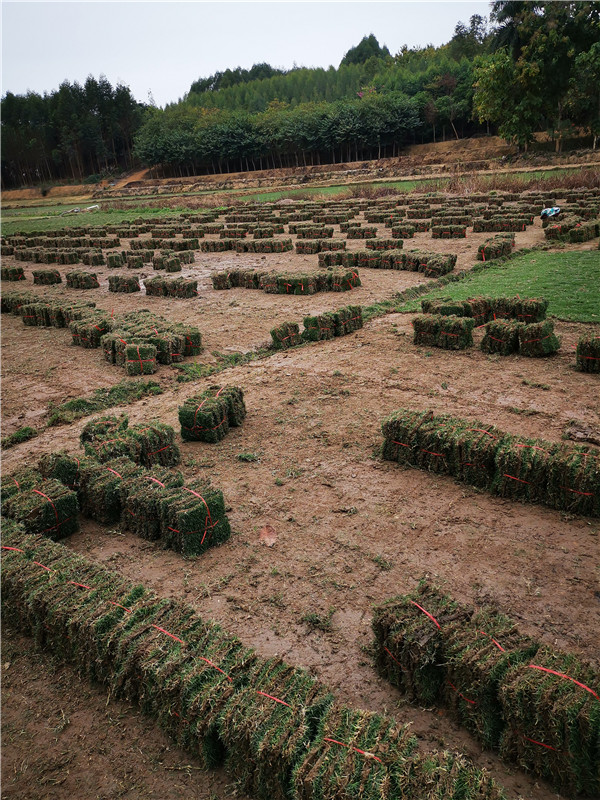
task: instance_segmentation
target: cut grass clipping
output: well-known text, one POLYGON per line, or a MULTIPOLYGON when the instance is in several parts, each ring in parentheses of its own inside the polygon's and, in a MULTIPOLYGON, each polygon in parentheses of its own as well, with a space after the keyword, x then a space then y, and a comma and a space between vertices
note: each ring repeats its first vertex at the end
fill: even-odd
POLYGON ((123 380, 111 387, 96 389, 89 398, 75 398, 57 406, 50 402, 48 407, 49 413, 48 426, 67 424, 88 415, 117 406, 129 404, 145 397, 161 394, 163 390, 155 380, 143 381, 123 380))
POLYGON ((11 434, 2 437, 1 445, 2 449, 8 449, 23 442, 28 441, 38 435, 38 430, 30 426, 23 426, 11 434))
POLYGON ((592 446, 558 445, 542 440, 532 440, 511 435, 478 421, 470 421, 445 415, 436 416, 430 411, 415 411, 408 409, 401 409, 385 419, 382 424, 384 439, 382 454, 384 459, 434 472, 448 474, 463 482, 482 488, 504 497, 542 503, 558 510, 600 517, 600 455, 592 446))
POLYGON ((5 535, 2 580, 4 621, 35 638, 38 645, 49 648, 58 658, 73 663, 85 678, 106 684, 115 698, 137 703, 143 711, 156 719, 176 744, 196 754, 205 769, 223 764, 240 789, 259 798, 275 800, 390 800, 405 795, 413 800, 430 800, 434 797, 459 797, 463 800, 502 800, 504 794, 491 778, 458 754, 432 752, 425 756, 415 754, 415 739, 393 719, 337 704, 328 688, 303 671, 276 658, 267 660, 248 649, 214 623, 202 620, 189 605, 166 599, 42 537, 25 536, 16 526, 5 535))
POLYGON ((521 634, 512 620, 490 608, 475 609, 459 606, 437 588, 422 581, 413 593, 388 600, 374 609, 375 661, 378 671, 417 702, 444 705, 456 721, 463 725, 487 747, 499 750, 503 757, 550 781, 558 790, 572 796, 580 792, 595 798, 600 790, 600 776, 597 768, 600 731, 600 685, 596 670, 573 655, 553 650, 521 634))

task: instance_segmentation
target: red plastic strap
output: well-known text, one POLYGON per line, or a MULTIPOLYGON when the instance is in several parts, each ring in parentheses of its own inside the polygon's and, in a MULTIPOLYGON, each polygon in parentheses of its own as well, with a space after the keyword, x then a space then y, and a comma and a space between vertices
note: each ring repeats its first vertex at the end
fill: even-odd
POLYGON ((520 482, 532 485, 531 484, 531 482, 506 474, 503 474, 503 476, 519 482, 520 482))
POLYGON ((456 686, 449 681, 448 680, 448 685, 457 693, 460 698, 464 700, 468 703, 473 705, 477 705, 476 701, 470 699, 465 696, 458 690, 456 686))
POLYGON ((444 458, 444 454, 442 454, 422 449, 421 448, 420 452, 426 453, 431 455, 440 457, 444 458))
POLYGON ((16 479, 15 478, 11 478, 17 487, 19 489, 20 489, 20 485, 16 479))
POLYGON ((593 497, 595 493, 591 492, 581 492, 570 488, 568 487, 563 486, 559 487, 561 488, 572 493, 574 493, 583 496, 589 496, 593 497))
POLYGON ((409 601, 418 608, 431 619, 438 628, 438 629, 442 629, 437 619, 416 602, 412 600, 409 601))
POLYGON ((52 572, 53 570, 37 561, 35 561, 31 562, 41 567, 49 572, 52 572))
POLYGON ((445 331, 441 331, 441 334, 458 338, 459 336, 460 335, 452 333, 445 331))
POLYGON ((592 694, 596 699, 600 701, 600 697, 590 688, 584 684, 565 674, 546 668, 536 665, 530 663, 529 668, 536 669, 559 677, 570 681, 592 694))
POLYGON ((159 631, 165 634, 176 641, 180 643, 185 645, 186 644, 183 640, 167 631, 164 629, 154 624, 151 624, 151 627, 153 627, 159 631))
POLYGON ((18 548, 6 546, 1 546, 2 551, 3 550, 6 550, 20 552, 26 552, 23 550, 18 548))
POLYGON ((395 657, 388 648, 384 646, 383 648, 388 654, 398 665, 402 670, 406 672, 408 671, 395 657))
POLYGON ((540 339, 526 340, 522 343, 526 343, 539 342, 544 340, 547 338, 551 338, 549 337, 553 334, 550 334, 545 337, 543 337, 540 339))
POLYGON ((398 442, 394 440, 393 439, 393 443, 398 445, 403 446, 410 449, 410 445, 408 445, 404 443, 398 442))
POLYGON ((324 737, 323 741, 334 743, 342 746, 352 750, 379 762, 382 763, 382 760, 373 754, 331 738, 327 737, 324 737))
POLYGON ((483 429, 466 429, 469 431, 479 432, 487 435, 491 438, 495 440, 498 438, 494 436, 487 431, 483 429))
POLYGON ((557 749, 551 746, 535 740, 529 737, 524 734, 520 733, 521 736, 528 741, 552 751, 556 752, 560 752, 557 749))
POLYGON ((48 496, 36 489, 31 490, 46 499, 51 505, 54 511, 57 523, 57 526, 62 523, 59 523, 59 518, 58 513, 55 506, 53 502, 48 496))
POLYGON ((131 613, 131 609, 128 608, 118 603, 111 601, 106 601, 110 604, 120 608, 124 610, 129 613, 131 613))
POLYGON ((154 451, 148 454, 150 456, 163 451, 170 448, 171 446, 172 445, 168 445, 156 451, 154 451))
POLYGON ((79 583, 78 583, 74 581, 69 581, 68 583, 79 587, 81 588, 85 588, 91 590, 93 589, 93 587, 79 583))
POLYGON ((198 657, 201 661, 202 660, 221 673, 231 682, 232 682, 232 678, 228 675, 221 669, 218 666, 208 659, 202 656, 196 656, 197 659, 198 657))
POLYGON ((549 452, 548 451, 536 446, 524 444, 517 444, 516 446, 520 448, 527 448, 539 450, 547 454, 549 452))
POLYGON ((479 633, 491 639, 491 640, 497 647, 500 651, 505 652, 505 649, 490 635, 485 632, 481 630, 480 629, 479 633))
POLYGON ((106 469, 114 474, 121 479, 123 479, 123 476, 121 475, 113 469, 109 467, 106 467, 106 469))
MULTIPOLYGON (((155 482, 163 488, 166 488, 166 485, 157 479, 151 476, 144 476, 144 479, 155 482)), ((160 451, 155 451, 158 452, 160 451)))
POLYGON ((265 693, 259 690, 255 690, 258 692, 257 693, 285 706, 289 707, 291 708, 290 704, 287 703, 275 697, 265 693))

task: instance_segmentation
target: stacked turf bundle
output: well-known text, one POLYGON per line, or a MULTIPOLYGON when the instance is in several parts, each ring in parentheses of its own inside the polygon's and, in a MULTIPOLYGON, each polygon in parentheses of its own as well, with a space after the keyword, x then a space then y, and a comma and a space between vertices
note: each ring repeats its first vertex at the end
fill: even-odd
POLYGON ((214 443, 223 439, 231 427, 241 426, 246 414, 242 388, 233 386, 227 387, 213 386, 199 395, 187 399, 179 409, 179 418, 182 438, 187 441, 201 441, 214 443))
POLYGON ((147 342, 135 342, 135 340, 125 345, 124 358, 124 365, 127 375, 132 376, 154 374, 157 368, 157 350, 156 346, 147 342))
POLYGON ((185 486, 175 487, 162 496, 160 504, 161 537, 167 547, 185 555, 199 555, 210 547, 224 543, 230 536, 230 525, 226 515, 223 493, 199 481, 196 481, 185 486))
POLYGON ((290 797, 293 776, 300 768, 322 716, 333 702, 333 696, 326 687, 319 683, 306 672, 292 667, 279 659, 258 662, 250 677, 249 686, 233 695, 223 712, 219 726, 223 741, 228 750, 226 767, 242 791, 256 797, 286 800, 290 797))
POLYGON ((470 619, 443 632, 444 640, 443 660, 445 664, 446 676, 444 691, 444 703, 454 719, 472 733, 487 748, 498 749, 501 737, 506 727, 506 720, 499 697, 500 688, 509 670, 530 660, 539 649, 539 644, 519 632, 513 620, 488 608, 483 608, 472 615, 470 619))
POLYGON ((531 224, 531 217, 496 217, 490 219, 476 218, 473 222, 473 232, 516 232, 525 231, 528 224, 531 224))
POLYGON ((519 330, 522 326, 522 323, 512 320, 498 320, 485 323, 485 333, 480 345, 483 352, 488 353, 497 353, 501 355, 509 355, 518 352, 519 348, 519 330))
POLYGON ((9 487, 7 498, 3 487, 2 513, 22 525, 26 534, 40 534, 54 540, 63 538, 79 530, 77 495, 57 480, 35 481, 35 475, 30 473, 9 477, 8 484, 12 480, 14 485, 9 487))
POLYGON ((575 226, 569 230, 569 242, 585 242, 597 237, 599 234, 599 223, 597 219, 589 222, 576 224, 575 226))
POLYGON ((83 514, 103 524, 111 524, 120 520, 122 513, 122 487, 123 481, 142 474, 142 468, 128 457, 121 457, 101 463, 91 458, 78 459, 79 477, 77 492, 80 507, 83 514))
POLYGON ((319 252, 332 251, 341 251, 346 249, 347 244, 345 240, 323 239, 325 240, 317 240, 319 244, 319 252))
POLYGON ((121 253, 108 253, 106 259, 106 264, 108 268, 119 268, 125 265, 125 260, 121 253))
POLYGON ((366 248, 378 251, 387 250, 395 250, 403 248, 403 239, 399 239, 373 238, 365 242, 366 248))
POLYGON ((413 238, 416 230, 416 228, 413 224, 403 223, 392 225, 391 230, 392 238, 400 239, 404 239, 413 238))
POLYGON ((58 270, 42 269, 40 270, 33 270, 33 283, 39 285, 48 285, 62 283, 62 278, 60 273, 58 270))
POLYGON ((337 252, 319 252, 318 259, 319 267, 327 267, 338 266, 342 265, 343 261, 343 257, 347 253, 337 252))
POLYGON ((78 319, 72 320, 68 325, 74 345, 86 348, 97 348, 101 346, 102 337, 110 331, 111 321, 107 313, 100 311, 90 310, 78 319))
POLYGON ((458 214, 454 211, 447 212, 438 212, 432 216, 432 223, 435 225, 449 225, 470 226, 472 223, 472 217, 467 214, 458 214))
POLYGON ((600 373, 600 335, 591 332, 581 336, 578 341, 576 353, 576 367, 579 371, 593 373, 600 373))
POLYGON ((363 327, 362 306, 349 305, 341 308, 332 313, 334 324, 334 336, 341 336, 349 334, 363 327))
POLYGON ((200 248, 202 252, 222 252, 233 249, 233 241, 230 239, 221 239, 217 240, 205 240, 201 242, 201 246, 200 248))
POLYGON ((413 772, 414 762, 410 759, 416 747, 416 738, 409 733, 409 726, 401 726, 393 719, 371 712, 360 711, 333 703, 322 716, 317 731, 316 737, 306 756, 293 773, 295 797, 309 800, 359 800, 364 797, 371 798, 406 796, 408 774, 413 772))
POLYGON ((308 316, 304 318, 303 322, 304 328, 302 332, 302 338, 308 341, 319 341, 331 339, 335 337, 336 321, 335 314, 327 312, 321 315, 308 316))
POLYGON ((377 235, 377 228, 365 226, 366 227, 353 227, 349 228, 346 234, 347 239, 374 239, 377 235))
POLYGON ((171 426, 158 422, 144 423, 128 427, 128 419, 125 414, 120 417, 105 416, 86 424, 82 430, 80 441, 87 455, 95 458, 102 463, 120 457, 126 457, 139 464, 149 467, 156 465, 167 467, 176 466, 180 461, 180 453, 175 441, 175 431, 171 426))
POLYGON ((402 264, 396 268, 422 272, 427 276, 432 276, 444 274, 453 270, 457 260, 457 254, 441 254, 429 251, 417 250, 409 250, 402 253, 402 264))
POLYGON ((83 253, 81 257, 82 263, 88 266, 102 266, 106 263, 103 255, 101 251, 90 250, 89 252, 83 253))
POLYGON ((266 240, 244 241, 234 241, 233 246, 236 252, 269 253, 281 253, 293 250, 293 244, 291 239, 270 239, 266 240))
POLYGON ((427 705, 439 703, 444 694, 447 679, 444 661, 444 637, 442 632, 453 631, 465 622, 469 614, 449 597, 425 582, 421 582, 413 593, 390 600, 375 608, 372 622, 376 643, 375 666, 379 673, 415 701, 427 705))
POLYGON ((66 282, 67 288, 84 289, 90 289, 97 288, 100 286, 96 273, 92 273, 80 270, 77 270, 66 273, 66 282))
POLYGON ((180 298, 192 298, 198 295, 196 280, 180 278, 170 280, 164 278, 156 277, 145 281, 146 294, 153 296, 164 296, 180 298))
POLYGON ((22 267, 2 266, 0 269, 0 279, 3 280, 15 282, 16 281, 25 280, 24 271, 22 267))
POLYGON ((548 780, 560 791, 569 796, 581 793, 596 798, 600 792, 600 773, 598 768, 600 751, 600 682, 597 671, 591 665, 582 663, 575 655, 556 652, 544 646, 533 656, 533 663, 527 661, 507 674, 500 687, 500 699, 506 724, 503 733, 500 749, 502 757, 515 761, 527 769, 548 780))
POLYGON ((469 348, 473 343, 472 332, 476 321, 469 317, 464 317, 433 314, 417 315, 413 320, 414 337, 412 342, 416 345, 440 347, 439 348, 456 350, 469 348))
POLYGON ((572 446, 561 448, 554 456, 550 463, 547 478, 547 494, 544 502, 559 510, 599 517, 600 513, 600 454, 597 449, 589 446, 572 446))
POLYGON ((512 319, 517 319, 528 324, 543 321, 546 317, 546 313, 548 306, 548 301, 543 298, 522 298, 517 296, 512 298, 504 297, 491 298, 490 301, 491 312, 494 319, 501 317, 512 319))
POLYGON ((301 254, 312 254, 319 253, 321 249, 319 240, 297 240, 295 245, 295 249, 296 253, 301 254))
POLYGON ((441 238, 466 238, 466 225, 442 224, 444 225, 432 225, 431 230, 432 238, 436 239, 441 238))
POLYGON ((179 272, 182 270, 181 261, 179 257, 175 256, 171 256, 164 259, 164 269, 169 273, 179 272))
POLYGON ((270 331, 274 349, 287 349, 302 343, 302 338, 299 331, 299 325, 296 323, 290 323, 288 322, 274 328, 270 331))
POLYGON ((119 293, 131 293, 141 291, 141 287, 138 279, 134 276, 129 276, 120 274, 118 275, 111 275, 108 277, 109 291, 119 293))
POLYGON ((162 467, 153 467, 151 472, 134 476, 125 480, 121 484, 121 494, 122 512, 121 523, 124 528, 147 540, 156 540, 160 538, 162 532, 160 511, 162 502, 172 489, 183 486, 184 482, 182 474, 162 467))
POLYGON ((502 234, 486 240, 478 247, 477 255, 477 259, 481 261, 487 261, 505 256, 509 256, 512 252, 514 245, 514 234, 502 234))
POLYGON ((23 305, 21 311, 22 320, 24 325, 33 327, 38 326, 50 326, 50 308, 49 304, 42 302, 34 302, 23 305))
POLYGON ((541 357, 553 354, 559 350, 560 346, 560 341, 554 333, 554 323, 548 319, 542 322, 521 325, 518 330, 519 344, 519 354, 523 356, 534 357, 541 357))

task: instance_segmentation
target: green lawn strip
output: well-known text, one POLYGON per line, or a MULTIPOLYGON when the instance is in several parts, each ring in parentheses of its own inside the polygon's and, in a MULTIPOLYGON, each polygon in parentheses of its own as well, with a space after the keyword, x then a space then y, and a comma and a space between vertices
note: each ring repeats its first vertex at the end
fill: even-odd
POLYGON ((38 435, 37 429, 29 426, 25 426, 20 428, 11 434, 1 438, 1 446, 3 450, 10 448, 17 444, 30 440, 38 435))
MULTIPOLYGON (((6 220, 7 212, 2 211, 2 235, 7 236, 23 232, 42 231, 90 226, 115 225, 142 215, 147 219, 177 216, 186 209, 182 206, 176 209, 164 208, 141 208, 133 207, 127 210, 116 210, 110 209, 78 214, 69 214, 62 216, 55 214, 42 217, 46 210, 38 207, 27 209, 30 213, 30 217, 21 216, 17 219, 6 220)), ((73 208, 72 204, 62 207, 62 209, 73 208)))
POLYGON ((64 424, 68 424, 82 417, 117 406, 131 403, 150 395, 162 394, 163 390, 155 380, 143 381, 123 380, 109 388, 96 389, 91 396, 84 398, 75 398, 56 406, 52 403, 49 404, 50 417, 47 423, 48 427, 64 424))
MULTIPOLYGON (((543 297, 549 301, 549 314, 560 319, 578 322, 600 322, 600 259, 597 251, 559 252, 532 251, 503 262, 499 261, 484 268, 475 269, 465 275, 463 279, 443 286, 420 296, 407 299, 401 296, 394 307, 393 301, 387 301, 396 312, 411 312, 420 310, 421 297, 433 298, 448 297, 454 300, 463 300, 480 295, 496 297, 504 296, 543 297)), ((367 316, 377 316, 371 308, 366 310, 367 316)), ((389 311, 388 307, 381 312, 389 311)))

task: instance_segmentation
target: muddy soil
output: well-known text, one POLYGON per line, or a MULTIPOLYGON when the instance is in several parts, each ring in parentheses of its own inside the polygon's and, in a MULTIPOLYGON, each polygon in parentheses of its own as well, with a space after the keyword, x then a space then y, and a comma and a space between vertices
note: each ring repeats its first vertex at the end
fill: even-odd
MULTIPOLYGON (((559 354, 547 359, 487 356, 477 348, 457 353, 413 346, 411 315, 392 314, 375 319, 353 335, 284 352, 222 373, 220 382, 243 387, 248 413, 245 423, 219 444, 180 443, 185 477, 206 477, 225 492, 233 534, 229 542, 197 559, 186 559, 121 531, 86 521, 66 546, 170 597, 183 598, 266 656, 278 654, 330 684, 344 702, 391 714, 412 725, 424 748, 462 748, 507 788, 508 798, 556 799, 554 790, 486 752, 439 709, 422 709, 408 703, 373 671, 370 657, 372 604, 413 589, 420 578, 427 575, 458 600, 476 606, 490 602, 517 619, 526 633, 600 663, 599 521, 490 496, 446 477, 400 467, 379 458, 381 418, 401 406, 446 412, 491 423, 512 433, 559 441, 573 419, 584 428, 600 429, 598 377, 574 371, 574 346, 586 325, 556 322, 556 332, 564 338, 559 354), (277 542, 268 548, 258 538, 266 524, 274 528, 277 542), (321 615, 321 628, 303 620, 309 614, 321 615)), ((233 797, 220 776, 167 771, 166 780, 178 783, 171 793, 164 787, 163 765, 194 764, 189 755, 173 753, 154 727, 125 705, 107 703, 103 692, 79 682, 74 673, 32 650, 29 644, 9 631, 2 660, 11 664, 4 674, 5 775, 3 798, 70 797, 74 780, 90 778, 90 797, 221 797, 233 797), (62 710, 72 723, 62 729, 62 710), (119 727, 106 727, 108 713, 119 727), (142 755, 132 744, 143 740, 142 755)), ((231 263, 297 269, 314 268, 317 256, 196 254, 196 263, 184 273, 199 277, 198 300, 173 300, 107 293, 106 270, 99 270, 100 290, 68 293, 92 298, 109 311, 148 307, 172 319, 196 322, 203 332, 207 352, 196 360, 209 362, 215 350, 248 349, 265 340, 272 325, 351 302, 369 304, 424 279, 412 273, 361 269, 362 288, 347 293, 290 297, 240 289, 220 292, 211 289, 210 273, 231 263)), ((71 347, 66 330, 26 328, 19 319, 3 315, 3 420, 7 432, 27 422, 42 424, 48 400, 60 401, 121 380, 124 372, 103 362, 99 352, 71 347)), ((167 391, 127 407, 132 423, 157 417, 178 429, 177 406, 212 380, 176 384, 174 369, 162 366, 157 374, 167 391)), ((5 471, 63 447, 76 453, 82 422, 46 430, 36 439, 5 452, 5 471)), ((418 233, 414 246, 459 253, 459 270, 473 265, 476 245, 486 234, 471 234, 467 240, 440 242, 418 233)), ((538 225, 516 238, 521 248, 543 240, 538 225)))

